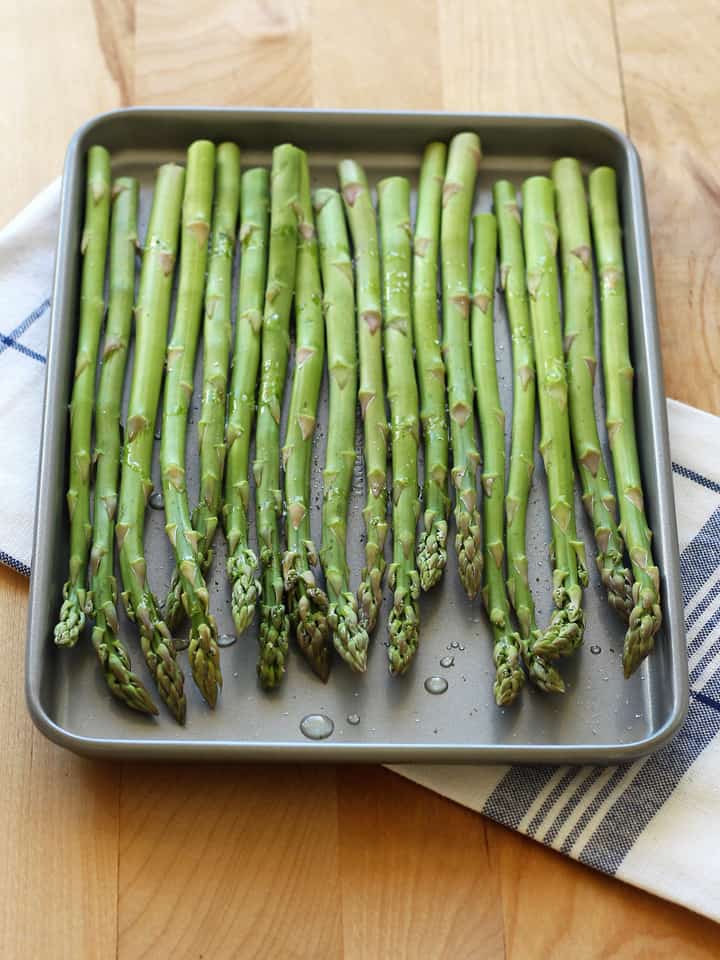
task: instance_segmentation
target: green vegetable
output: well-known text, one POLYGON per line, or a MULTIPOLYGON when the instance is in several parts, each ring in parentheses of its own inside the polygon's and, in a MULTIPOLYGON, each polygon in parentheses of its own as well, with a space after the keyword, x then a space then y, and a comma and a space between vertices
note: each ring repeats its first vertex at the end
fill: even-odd
POLYGON ((237 634, 242 634, 254 619, 257 602, 261 594, 261 586, 257 576, 257 559, 249 544, 248 530, 250 447, 255 411, 255 396, 261 344, 262 319, 266 280, 269 219, 269 177, 267 169, 255 168, 244 173, 241 180, 241 224, 239 236, 241 251, 239 289, 226 437, 227 457, 223 511, 228 548, 227 571, 231 586, 231 609, 237 634))
POLYGON ((114 696, 139 712, 157 714, 157 709, 146 689, 132 669, 129 654, 119 635, 116 581, 114 575, 114 527, 117 508, 121 437, 120 427, 123 385, 131 327, 135 285, 135 261, 137 238, 138 183, 134 178, 125 177, 117 179, 113 186, 109 281, 109 305, 96 407, 95 492, 93 542, 90 558, 94 619, 92 639, 108 688, 114 696))
POLYGON ((577 537, 574 498, 574 483, 570 437, 567 382, 562 342, 556 259, 558 232, 555 218, 552 180, 536 175, 523 183, 523 225, 528 291, 537 371, 541 427, 540 449, 544 460, 548 484, 549 506, 552 524, 553 597, 556 608, 548 627, 534 645, 535 652, 550 659, 571 654, 582 642, 584 627, 581 590, 587 584, 584 545, 577 537))
POLYGON ((473 133, 460 133, 451 140, 444 184, 440 247, 442 268, 443 349, 445 354, 453 465, 451 475, 455 491, 456 548, 459 576, 469 598, 474 598, 480 589, 483 563, 480 514, 478 510, 477 473, 480 458, 476 445, 473 409, 473 386, 470 350, 469 245, 470 218, 478 169, 481 158, 480 139, 473 133))
POLYGON ((335 648, 346 663, 357 672, 365 672, 369 639, 365 628, 360 622, 357 598, 350 588, 346 549, 347 516, 355 457, 355 413, 357 398, 357 343, 351 257, 341 198, 335 190, 322 189, 315 192, 314 201, 323 282, 329 380, 328 423, 326 457, 323 475, 323 498, 321 558, 330 600, 328 616, 335 648))
POLYGON ((596 369, 593 276, 589 218, 581 169, 577 159, 565 158, 553 164, 552 172, 560 229, 560 244, 563 285, 564 338, 567 361, 570 419, 574 451, 582 486, 584 506, 593 524, 597 550, 596 561, 611 606, 627 621, 633 604, 631 575, 623 560, 624 544, 617 527, 616 504, 601 450, 594 410, 593 389, 596 369))
POLYGON ((407 669, 418 647, 420 580, 415 560, 416 530, 420 509, 418 489, 419 401, 414 365, 411 311, 411 254, 410 187, 407 178, 391 177, 378 183, 379 216, 382 252, 384 353, 391 415, 391 438, 393 486, 393 560, 389 572, 389 581, 394 597, 389 619, 389 669, 392 674, 403 674, 407 669))
POLYGON ((632 592, 633 604, 624 643, 623 663, 625 676, 629 677, 653 648, 656 635, 662 623, 658 569, 653 560, 651 545, 652 536, 645 513, 635 427, 633 396, 633 370, 630 357, 627 301, 615 172, 610 168, 600 167, 589 176, 590 204, 600 282, 602 329, 602 350, 607 410, 607 424, 618 494, 622 532, 629 552, 634 578, 632 592))
POLYGON ((283 559, 283 568, 291 618, 298 646, 312 668, 323 681, 327 680, 330 668, 330 628, 328 622, 328 598, 317 582, 312 569, 319 561, 312 538, 310 524, 310 479, 313 436, 316 422, 318 400, 324 365, 324 326, 317 242, 311 200, 308 162, 305 153, 300 151, 300 178, 299 187, 295 305, 296 344, 295 363, 287 427, 282 453, 285 470, 287 552, 283 559))
POLYGON ((369 634, 374 630, 382 602, 382 584, 385 568, 384 547, 387 530, 387 443, 388 427, 386 419, 383 374, 380 272, 376 218, 365 174, 361 166, 350 159, 339 163, 338 171, 346 213, 352 238, 355 262, 357 315, 360 375, 359 398, 364 428, 364 449, 366 480, 366 503, 364 514, 367 538, 365 549, 366 560, 358 590, 358 599, 364 624, 369 634))
POLYGON ((447 490, 448 464, 448 437, 445 410, 445 370, 439 337, 437 299, 438 252, 443 186, 447 149, 445 143, 429 143, 425 149, 421 168, 413 249, 412 292, 413 337, 415 345, 424 441, 424 461, 425 467, 423 528, 418 539, 417 563, 422 589, 427 591, 441 580, 447 560, 447 517, 449 505, 447 490))
POLYGON ((282 502, 280 482, 280 423, 288 357, 290 311, 295 284, 297 251, 297 215, 300 181, 300 152, 293 145, 283 144, 273 150, 269 255, 262 332, 262 365, 258 404, 255 471, 257 527, 263 583, 263 595, 259 636, 260 651, 258 674, 264 688, 274 688, 284 676, 288 649, 289 619, 284 596, 279 525, 282 502))
POLYGON ((92 421, 98 348, 105 306, 104 299, 105 264, 108 241, 111 191, 110 157, 105 147, 93 146, 88 150, 86 189, 85 222, 81 243, 81 254, 83 258, 78 339, 70 412, 69 485, 66 495, 70 524, 69 546, 70 550, 68 579, 63 588, 63 601, 54 633, 55 642, 58 646, 73 647, 85 625, 86 613, 90 606, 87 594, 87 569, 92 533, 90 517, 90 474, 92 421))
POLYGON ((173 331, 167 350, 167 371, 165 379, 160 458, 167 535, 174 548, 183 606, 190 620, 189 656, 193 677, 203 696, 211 707, 215 706, 222 682, 216 624, 209 610, 209 594, 201 569, 198 533, 192 528, 186 482, 186 436, 189 407, 193 389, 195 362, 203 299, 214 180, 215 146, 208 141, 196 141, 188 148, 186 181, 183 201, 181 242, 177 301, 173 331))
POLYGON ((495 183, 493 194, 500 249, 500 281, 504 292, 512 342, 513 380, 513 404, 511 449, 507 493, 505 500, 507 527, 506 537, 508 576, 507 585, 508 593, 519 623, 523 658, 530 680, 544 692, 565 692, 564 682, 555 668, 534 650, 534 644, 540 635, 536 624, 534 603, 529 584, 526 548, 526 524, 528 501, 534 466, 534 442, 536 411, 535 368, 522 243, 521 219, 513 185, 505 180, 495 183))
POLYGON ((182 672, 176 662, 175 645, 167 625, 161 618, 156 600, 147 581, 147 567, 144 551, 144 520, 147 500, 152 491, 151 466, 155 423, 161 387, 185 176, 183 168, 172 163, 159 167, 144 248, 135 315, 135 350, 122 461, 116 537, 120 553, 120 565, 123 587, 122 598, 129 616, 138 626, 144 657, 158 687, 161 696, 179 722, 184 723, 186 708, 182 672))
POLYGON ((485 496, 483 500, 483 522, 485 534, 485 549, 483 583, 483 598, 494 635, 493 657, 496 669, 494 693, 497 704, 503 706, 512 703, 520 692, 525 678, 520 662, 520 636, 511 628, 510 611, 504 576, 505 416, 500 402, 495 355, 493 323, 493 308, 496 265, 497 229, 495 217, 491 214, 478 214, 473 219, 473 249, 471 326, 473 367, 484 462, 482 481, 485 496))

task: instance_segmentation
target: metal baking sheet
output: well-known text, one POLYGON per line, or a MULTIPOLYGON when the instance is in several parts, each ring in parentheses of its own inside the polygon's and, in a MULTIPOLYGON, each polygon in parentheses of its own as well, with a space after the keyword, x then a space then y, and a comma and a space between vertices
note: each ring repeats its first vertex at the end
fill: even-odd
MULTIPOLYGON (((74 135, 66 158, 52 311, 27 646, 27 700, 35 723, 51 740, 82 754, 141 758, 267 760, 610 763, 647 755, 668 740, 681 723, 687 707, 687 667, 680 587, 679 559, 647 217, 639 157, 630 142, 616 130, 588 120, 550 117, 177 108, 123 110, 94 118, 74 135), (607 163, 618 171, 624 225, 641 462, 662 582, 664 625, 652 656, 629 682, 622 678, 620 656, 624 629, 605 603, 594 568, 586 598, 587 627, 584 647, 562 666, 569 688, 565 697, 546 697, 527 685, 518 705, 498 710, 492 699, 491 634, 479 602, 469 603, 459 587, 452 557, 442 586, 421 599, 422 645, 407 676, 391 679, 386 668, 384 614, 374 640, 367 674, 359 678, 337 660, 328 685, 321 685, 294 651, 283 686, 269 695, 260 690, 255 675, 255 627, 221 653, 225 687, 214 713, 202 701, 187 670, 188 722, 178 727, 163 706, 157 721, 134 714, 112 699, 104 686, 88 636, 72 650, 55 649, 51 637, 67 566, 66 465, 67 410, 75 345, 86 148, 97 142, 111 151, 114 175, 135 175, 141 181, 141 226, 145 228, 156 165, 170 159, 182 161, 188 144, 197 137, 236 140, 243 150, 243 166, 270 162, 271 146, 290 139, 309 152, 314 185, 336 185, 336 162, 349 155, 364 163, 371 185, 390 173, 404 173, 416 185, 421 151, 428 139, 448 139, 462 128, 478 131, 484 148, 475 209, 489 209, 491 184, 502 175, 519 184, 528 175, 548 172, 554 158, 577 155, 587 167, 607 163), (324 741, 309 741, 300 731, 301 719, 316 712, 332 719, 334 732, 324 741), (449 687, 441 696, 426 692, 425 680, 442 675, 449 687)), ((546 623, 550 606, 549 526, 543 468, 538 460, 529 512, 529 558, 539 623, 546 623)), ((152 587, 162 597, 173 565, 161 512, 148 511, 147 542, 152 587)), ((348 541, 355 584, 361 566, 363 481, 360 435, 348 541)), ((232 634, 222 536, 217 536, 217 556, 209 580, 220 633, 232 634)), ((506 412, 511 408, 511 356, 503 301, 497 295, 495 328, 501 393, 506 412)), ((326 426, 324 409, 318 425, 314 463, 313 531, 319 541, 320 478, 326 426)), ((133 627, 124 620, 123 632, 140 675, 147 676, 133 627)), ((196 450, 197 393, 190 423, 189 451, 196 450)), ((582 532, 592 556, 592 537, 578 504, 582 532)))

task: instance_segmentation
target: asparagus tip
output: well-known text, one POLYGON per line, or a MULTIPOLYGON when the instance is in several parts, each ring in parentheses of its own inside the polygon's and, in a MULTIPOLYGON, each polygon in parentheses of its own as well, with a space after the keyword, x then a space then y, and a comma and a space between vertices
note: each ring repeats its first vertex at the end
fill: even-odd
POLYGON ((623 655, 623 666, 625 678, 629 678, 653 649, 656 635, 660 628, 662 621, 662 615, 657 593, 653 588, 643 587, 636 581, 633 587, 633 598, 635 604, 630 615, 629 624, 625 637, 623 655))
POLYGON ((283 603, 271 605, 261 604, 261 621, 258 641, 260 649, 257 671, 262 687, 267 690, 275 688, 281 681, 285 672, 288 653, 289 618, 283 603))
POLYGON ((70 648, 74 647, 85 626, 86 618, 83 599, 76 587, 68 581, 65 585, 63 591, 63 600, 58 621, 54 630, 54 641, 57 646, 70 648))
POLYGON ((332 633, 334 647, 343 660, 357 673, 365 673, 367 666, 367 655, 369 643, 369 635, 359 617, 357 599, 349 590, 341 594, 337 601, 331 605, 328 615, 328 620, 332 633))
POLYGON ((233 619, 238 637, 242 634, 253 621, 257 604, 261 595, 261 585, 256 576, 257 558, 251 550, 246 549, 233 556, 228 557, 226 566, 231 585, 231 608, 233 619))
POLYGON ((432 525, 429 531, 423 531, 418 538, 417 564, 422 590, 426 592, 439 583, 442 578, 447 561, 447 523, 442 520, 436 520, 432 525))

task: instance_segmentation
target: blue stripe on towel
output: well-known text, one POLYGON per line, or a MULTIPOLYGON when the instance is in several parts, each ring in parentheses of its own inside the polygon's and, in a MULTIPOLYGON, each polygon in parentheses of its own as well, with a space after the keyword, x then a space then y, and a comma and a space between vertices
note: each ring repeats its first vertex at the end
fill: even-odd
POLYGON ((21 575, 28 577, 30 576, 30 567, 4 551, 0 550, 0 563, 8 567, 21 575))
POLYGON ((543 838, 543 843, 551 846, 565 822, 571 815, 578 805, 581 805, 585 796, 590 789, 605 772, 605 767, 598 767, 578 785, 566 802, 543 838))
POLYGON ((681 730, 671 743, 645 761, 639 773, 606 813, 593 835, 580 854, 579 861, 609 874, 614 874, 652 819, 676 788, 678 783, 700 754, 720 731, 720 712, 695 698, 690 703, 687 719, 681 730))
POLYGON ((501 824, 517 830, 521 822, 537 796, 546 785, 557 769, 552 766, 512 767, 496 787, 484 805, 483 812, 501 824))
POLYGON ((16 327, 7 334, 0 334, 2 340, 0 343, 0 354, 10 347, 15 345, 15 342, 50 308, 50 300, 48 297, 37 307, 16 327))
POLYGON ((687 606, 692 598, 707 582, 714 571, 720 567, 720 506, 713 512, 703 526, 681 553, 681 580, 684 606, 687 606))
POLYGON ((682 465, 672 462, 672 468, 673 472, 702 486, 720 495, 720 484, 682 465))
POLYGON ((28 347, 24 344, 11 339, 7 335, 0 334, 0 347, 11 348, 32 359, 44 364, 46 363, 46 357, 28 347))
POLYGON ((578 767, 570 767, 548 794, 534 815, 528 826, 527 832, 529 836, 534 837, 552 807, 577 775, 578 771, 578 767))

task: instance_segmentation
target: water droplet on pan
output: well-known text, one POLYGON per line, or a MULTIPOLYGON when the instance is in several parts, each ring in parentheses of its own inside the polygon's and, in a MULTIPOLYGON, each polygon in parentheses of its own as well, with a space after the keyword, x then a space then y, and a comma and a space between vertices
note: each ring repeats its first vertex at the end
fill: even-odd
POLYGON ((595 644, 591 645, 590 650, 591 654, 596 655, 600 654, 602 652, 602 648, 598 645, 595 644))
POLYGON ((236 642, 237 638, 235 635, 223 634, 218 637, 217 643, 219 647, 227 647, 231 646, 236 642))
POLYGON ((350 725, 355 726, 360 723, 360 716, 356 713, 352 713, 347 716, 347 721, 350 725))
POLYGON ((455 661, 454 657, 450 656, 445 656, 439 660, 440 666, 444 668, 449 668, 454 666, 455 661))
POLYGON ((330 736, 334 730, 334 723, 332 719, 325 715, 321 714, 312 714, 304 717, 300 723, 300 729, 304 736, 312 740, 321 740, 330 736))
POLYGON ((156 491, 150 495, 148 503, 151 508, 156 510, 160 510, 164 509, 164 500, 163 495, 160 491, 156 491))
POLYGON ((424 687, 427 692, 434 695, 444 694, 448 688, 448 683, 446 679, 438 676, 431 676, 426 679, 424 683, 424 687))

